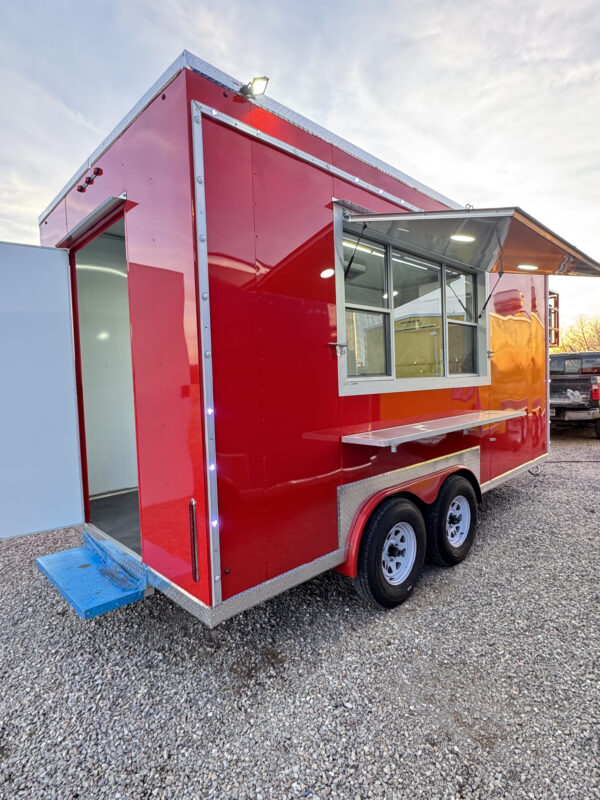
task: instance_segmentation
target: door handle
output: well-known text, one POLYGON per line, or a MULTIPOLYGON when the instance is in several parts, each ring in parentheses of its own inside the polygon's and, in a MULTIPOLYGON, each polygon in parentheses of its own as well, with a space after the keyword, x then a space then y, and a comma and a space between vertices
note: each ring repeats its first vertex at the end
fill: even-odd
POLYGON ((336 348, 336 354, 339 359, 344 353, 348 346, 348 343, 336 342, 329 342, 328 345, 336 348))

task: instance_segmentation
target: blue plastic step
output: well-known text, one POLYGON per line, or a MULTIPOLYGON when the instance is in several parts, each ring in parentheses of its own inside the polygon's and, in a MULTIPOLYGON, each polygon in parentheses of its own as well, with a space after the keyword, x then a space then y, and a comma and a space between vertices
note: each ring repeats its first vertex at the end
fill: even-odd
POLYGON ((146 583, 144 579, 136 580, 104 553, 97 543, 90 542, 84 537, 85 544, 79 547, 40 557, 36 561, 37 566, 74 609, 81 618, 88 619, 144 598, 146 583))

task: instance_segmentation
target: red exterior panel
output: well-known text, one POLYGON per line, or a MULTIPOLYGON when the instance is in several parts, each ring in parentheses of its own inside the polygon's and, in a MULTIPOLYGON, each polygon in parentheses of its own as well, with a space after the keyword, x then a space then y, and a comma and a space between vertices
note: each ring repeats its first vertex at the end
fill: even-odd
POLYGON ((109 197, 127 192, 125 219, 130 304, 143 562, 206 603, 210 603, 204 460, 201 377, 198 362, 197 293, 189 108, 187 100, 185 73, 180 73, 96 162, 104 171, 84 193, 71 189, 66 198, 66 222, 62 203, 48 216, 49 224, 41 226, 42 243, 52 245, 109 197), (200 561, 199 583, 192 581, 189 512, 189 502, 192 497, 197 501, 200 561))

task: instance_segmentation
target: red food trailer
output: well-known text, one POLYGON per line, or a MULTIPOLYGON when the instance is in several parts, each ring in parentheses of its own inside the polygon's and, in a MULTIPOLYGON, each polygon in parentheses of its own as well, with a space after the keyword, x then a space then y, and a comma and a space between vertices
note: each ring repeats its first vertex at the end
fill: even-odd
POLYGON ((465 209, 311 122, 184 52, 82 167, 40 218, 41 243, 70 251, 85 521, 84 546, 37 559, 41 569, 85 618, 160 590, 210 626, 333 567, 354 580, 367 601, 382 607, 394 607, 412 593, 426 556, 444 567, 461 562, 472 544, 481 494, 543 461, 548 451, 548 274, 599 275, 599 265, 518 208, 465 209))

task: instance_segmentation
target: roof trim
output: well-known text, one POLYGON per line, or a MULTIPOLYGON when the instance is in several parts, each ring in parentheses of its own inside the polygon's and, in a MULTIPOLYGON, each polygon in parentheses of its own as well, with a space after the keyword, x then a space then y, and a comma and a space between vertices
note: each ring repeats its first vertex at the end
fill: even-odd
MULTIPOLYGON (((100 144, 53 199, 38 218, 39 225, 93 164, 134 121, 152 101, 174 78, 183 69, 189 69, 233 92, 237 92, 243 84, 239 81, 188 51, 184 50, 100 144)), ((347 141, 269 97, 263 96, 252 101, 269 112, 314 135, 356 158, 435 200, 455 209, 462 208, 459 204, 432 189, 347 141)))

